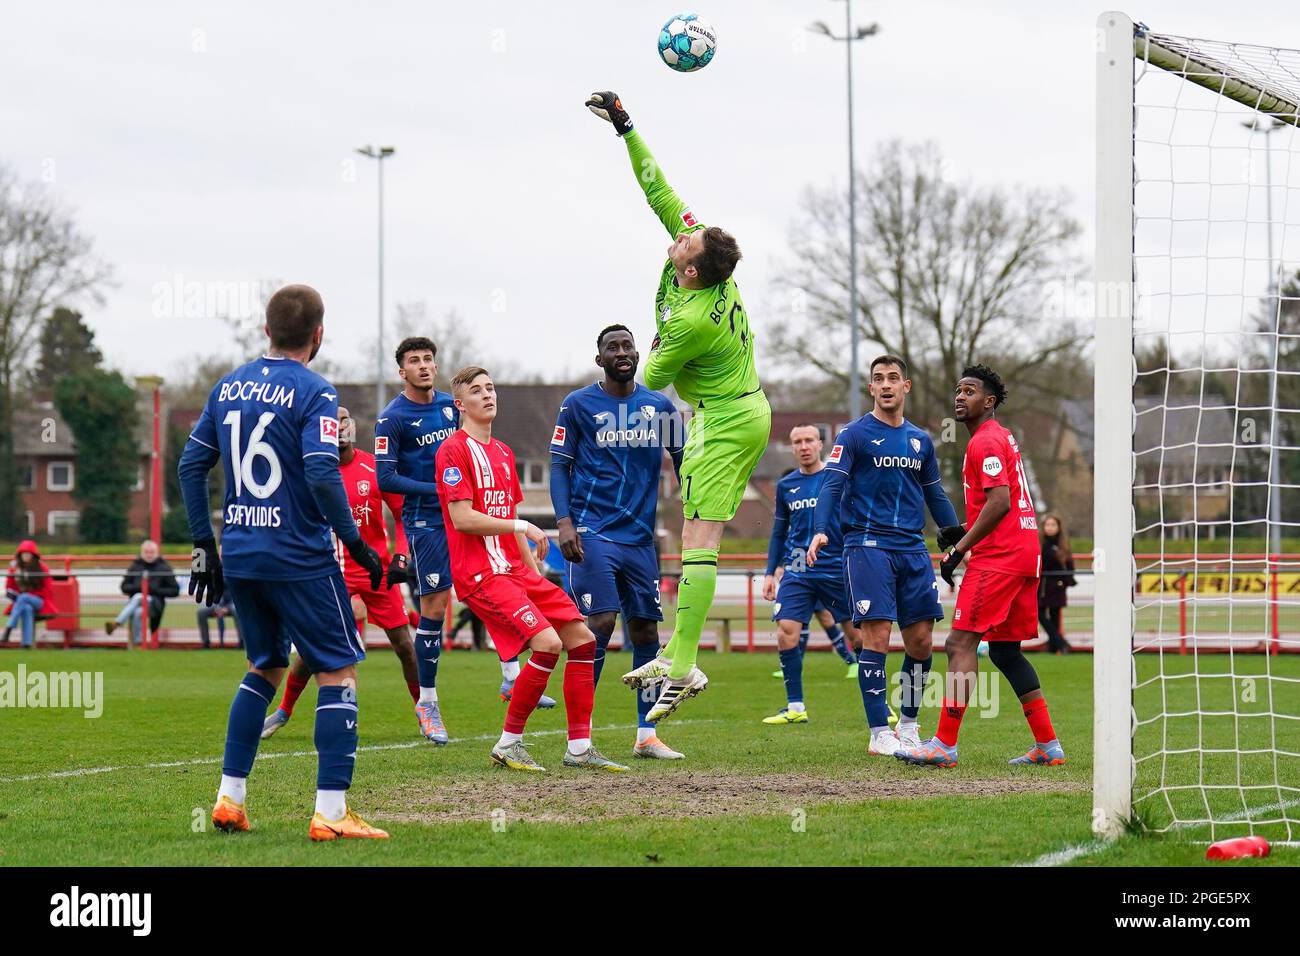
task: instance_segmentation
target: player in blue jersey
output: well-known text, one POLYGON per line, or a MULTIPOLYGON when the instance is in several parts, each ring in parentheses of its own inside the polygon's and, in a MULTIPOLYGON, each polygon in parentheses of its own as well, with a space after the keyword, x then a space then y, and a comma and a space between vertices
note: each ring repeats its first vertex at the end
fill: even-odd
MULTIPOLYGON (((658 623, 663 619, 660 601, 658 557, 655 548, 656 507, 665 450, 679 469, 685 432, 679 415, 669 398, 634 382, 640 358, 630 329, 612 324, 598 334, 596 363, 604 372, 604 380, 571 392, 562 402, 551 443, 551 496, 556 515, 560 549, 568 564, 566 585, 597 639, 594 676, 598 683, 617 614, 621 613, 627 626, 635 669, 654 660, 659 651, 658 623)), ((656 700, 657 684, 636 690, 638 729, 633 755, 644 758, 683 759, 660 741, 647 717, 656 700)))
POLYGON ((295 284, 278 290, 267 304, 265 329, 271 342, 268 354, 229 373, 214 386, 177 467, 194 545, 189 592, 208 607, 230 590, 250 664, 229 711, 221 784, 212 816, 213 827, 228 832, 249 830, 245 786, 257 752, 266 711, 287 668, 291 642, 315 674, 319 689, 315 728, 318 763, 316 808, 308 831, 311 839, 386 838, 388 834, 363 822, 346 804, 358 747, 358 706, 355 665, 365 657, 331 539, 331 528, 378 589, 383 574, 379 555, 360 537, 339 472, 338 398, 330 383, 306 367, 319 351, 323 336, 323 304, 317 291, 295 284), (220 461, 225 477, 222 546, 218 552, 209 517, 208 473, 220 461))
POLYGON ((874 400, 873 410, 840 431, 827 462, 827 477, 815 511, 814 536, 807 558, 814 565, 837 523, 843 530, 845 582, 863 647, 859 653, 859 684, 871 733, 870 754, 891 755, 901 748, 920 746, 917 716, 932 660, 932 624, 944 617, 934 571, 923 536, 926 506, 945 536, 958 526, 957 516, 942 486, 934 444, 927 433, 904 418, 905 397, 911 390, 906 363, 895 355, 881 355, 871 363, 869 387, 874 400), (885 671, 892 622, 899 623, 906 654, 900 669, 901 714, 896 731, 890 728, 885 671))
POLYGON ((819 608, 825 608, 844 629, 833 643, 840 656, 856 666, 855 656, 845 643, 844 632, 855 638, 842 572, 841 539, 837 526, 830 527, 830 541, 823 549, 815 566, 808 565, 806 557, 813 532, 813 516, 825 476, 820 433, 813 424, 799 424, 790 430, 790 445, 798 467, 779 480, 775 492, 774 518, 763 588, 763 599, 774 602, 772 618, 778 624, 778 649, 787 698, 786 708, 762 721, 770 725, 808 722, 802 686, 803 657, 808 624, 819 608))
POLYGON ((436 682, 446 610, 452 583, 444 524, 436 484, 436 453, 442 442, 458 429, 460 419, 452 395, 435 389, 437 347, 430 339, 418 336, 405 338, 398 346, 395 355, 403 389, 381 412, 375 424, 375 459, 380 490, 404 495, 402 519, 410 550, 409 565, 396 556, 390 567, 390 579, 400 578, 404 571, 420 606, 415 642, 420 690, 416 713, 424 737, 437 744, 446 744, 449 739, 439 708, 436 682))

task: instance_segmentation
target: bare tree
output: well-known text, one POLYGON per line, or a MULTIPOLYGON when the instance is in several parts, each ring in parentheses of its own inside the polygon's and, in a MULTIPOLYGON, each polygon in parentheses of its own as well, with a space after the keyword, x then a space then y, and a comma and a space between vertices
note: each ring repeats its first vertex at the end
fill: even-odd
POLYGON ((14 171, 0 164, 0 536, 11 538, 18 528, 18 492, 13 439, 16 377, 29 363, 38 345, 40 324, 55 305, 73 305, 83 300, 100 301, 100 289, 111 280, 111 268, 93 254, 91 239, 79 231, 73 219, 42 186, 22 183, 14 171))

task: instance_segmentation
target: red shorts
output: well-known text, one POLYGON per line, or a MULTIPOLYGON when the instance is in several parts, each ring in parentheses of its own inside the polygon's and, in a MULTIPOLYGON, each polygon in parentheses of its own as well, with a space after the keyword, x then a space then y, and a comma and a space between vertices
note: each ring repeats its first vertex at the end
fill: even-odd
POLYGON ((585 620, 571 598, 559 587, 527 568, 506 574, 487 577, 480 586, 461 599, 483 622, 502 661, 513 659, 525 648, 532 637, 549 627, 558 627, 568 622, 585 620))
POLYGON ((402 598, 400 587, 392 587, 377 591, 371 589, 369 579, 360 580, 344 577, 349 597, 360 597, 366 608, 368 621, 385 631, 401 627, 408 624, 408 614, 402 598))
POLYGON ((960 584, 952 628, 982 634, 987 641, 1019 642, 1033 639, 1038 635, 1037 596, 1039 579, 1035 576, 1023 576, 982 569, 968 569, 960 584))

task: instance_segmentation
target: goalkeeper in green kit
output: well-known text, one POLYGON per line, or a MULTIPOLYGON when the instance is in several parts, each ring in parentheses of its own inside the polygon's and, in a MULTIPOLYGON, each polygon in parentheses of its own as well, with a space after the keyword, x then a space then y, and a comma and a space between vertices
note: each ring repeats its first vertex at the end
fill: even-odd
POLYGON ((735 516, 747 484, 769 441, 771 412, 755 371, 753 335, 732 273, 741 255, 734 237, 717 226, 705 227, 670 187, 614 92, 594 93, 585 104, 625 141, 634 171, 648 201, 672 238, 655 297, 656 335, 643 373, 646 386, 657 391, 674 384, 680 398, 694 407, 680 470, 684 518, 682 537, 682 573, 676 622, 671 640, 657 659, 623 676, 624 682, 637 688, 661 684, 659 698, 645 719, 653 723, 672 713, 685 700, 700 693, 709 682, 696 665, 700 635, 714 597, 718 554, 725 523, 735 516))

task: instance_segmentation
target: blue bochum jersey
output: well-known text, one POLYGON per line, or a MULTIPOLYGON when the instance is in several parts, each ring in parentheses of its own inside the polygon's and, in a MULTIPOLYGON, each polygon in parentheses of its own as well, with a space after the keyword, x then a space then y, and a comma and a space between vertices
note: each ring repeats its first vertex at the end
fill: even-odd
MULTIPOLYGON (((934 445, 928 433, 905 419, 899 427, 890 426, 870 413, 847 425, 836 438, 826 469, 843 474, 847 481, 839 513, 845 547, 865 546, 897 551, 927 551, 924 535, 926 502, 941 525, 957 523, 952 507, 943 490, 934 445)), ((815 521, 821 527, 821 513, 815 521)))
POLYGON ((842 575, 842 533, 836 521, 827 528, 828 542, 818 553, 816 564, 809 566, 806 561, 806 554, 814 533, 814 515, 827 470, 823 468, 813 474, 806 474, 797 469, 778 480, 775 492, 774 520, 769 549, 767 573, 772 575, 778 565, 784 565, 787 573, 821 579, 840 579, 842 575))
POLYGON ((557 518, 570 517, 578 533, 621 544, 653 543, 660 474, 665 450, 678 462, 684 441, 684 427, 675 406, 666 396, 638 384, 631 395, 623 400, 609 395, 598 382, 570 393, 561 404, 550 447, 553 476, 558 466, 571 465, 572 475, 570 484, 552 482, 552 498, 557 518), (567 500, 560 488, 568 492, 567 500))
POLYGON ((443 528, 444 522, 437 491, 436 455, 441 443, 459 429, 460 417, 451 394, 434 390, 431 403, 416 403, 401 393, 387 405, 376 422, 374 451, 380 490, 404 495, 402 521, 405 532, 427 528, 443 528))
POLYGON ((213 389, 190 439, 219 454, 225 482, 221 555, 225 573, 231 577, 300 581, 337 570, 330 526, 308 484, 305 460, 319 456, 338 465, 338 395, 325 379, 295 360, 264 356, 237 369, 222 378, 213 389))

